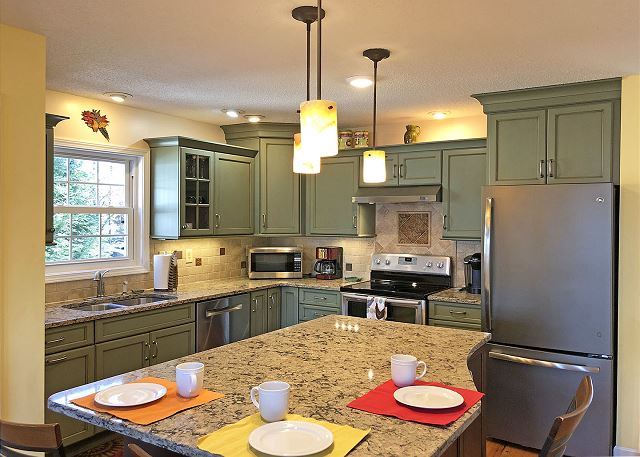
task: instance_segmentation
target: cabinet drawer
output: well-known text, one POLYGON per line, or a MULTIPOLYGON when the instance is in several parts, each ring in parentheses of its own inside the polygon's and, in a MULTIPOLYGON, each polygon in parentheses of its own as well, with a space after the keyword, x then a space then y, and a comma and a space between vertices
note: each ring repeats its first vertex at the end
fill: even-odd
POLYGON ((479 324, 481 320, 481 311, 480 306, 476 305, 457 303, 430 301, 429 304, 429 319, 448 320, 462 322, 466 322, 475 324, 479 324))
POLYGON ((433 326, 442 327, 446 327, 463 329, 474 330, 481 330, 481 324, 479 323, 452 321, 441 320, 433 319, 429 319, 429 325, 433 326))
POLYGON ((62 351, 90 345, 94 344, 94 325, 92 321, 84 323, 47 329, 45 332, 45 354, 50 354, 62 351))
POLYGON ((103 319, 95 321, 95 342, 101 342, 116 339, 160 329, 188 323, 195 321, 195 303, 180 305, 133 314, 129 314, 107 319, 103 319))
POLYGON ((341 308, 341 297, 339 292, 315 289, 307 289, 301 288, 299 291, 299 302, 301 303, 310 304, 328 307, 334 307, 341 308))
POLYGON ((340 312, 337 308, 329 307, 325 307, 313 305, 305 304, 299 304, 299 321, 307 321, 333 314, 334 315, 340 314, 340 312))

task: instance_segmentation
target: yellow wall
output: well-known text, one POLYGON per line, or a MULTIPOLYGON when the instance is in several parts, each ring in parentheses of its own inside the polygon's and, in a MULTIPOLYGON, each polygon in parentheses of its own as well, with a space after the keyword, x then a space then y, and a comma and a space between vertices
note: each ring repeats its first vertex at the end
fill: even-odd
POLYGON ((179 135, 207 141, 225 142, 222 130, 216 125, 189 120, 169 115, 133 108, 125 104, 121 104, 94 99, 48 90, 46 94, 46 112, 70 117, 70 119, 59 124, 55 129, 57 139, 66 139, 85 143, 108 144, 139 148, 148 148, 142 138, 179 135), (107 128, 110 138, 110 143, 98 132, 94 133, 81 119, 81 111, 99 109, 102 115, 106 115, 110 122, 107 128))
POLYGON ((640 450, 640 264, 639 260, 640 256, 640 74, 623 78, 622 89, 621 161, 620 180, 621 187, 620 204, 620 248, 619 271, 619 299, 618 390, 618 407, 617 446, 640 450))
POLYGON ((43 422, 44 360, 44 260, 45 200, 44 196, 45 168, 44 110, 45 102, 45 37, 0 24, 0 336, 1 357, 0 362, 0 417, 19 421, 43 422))

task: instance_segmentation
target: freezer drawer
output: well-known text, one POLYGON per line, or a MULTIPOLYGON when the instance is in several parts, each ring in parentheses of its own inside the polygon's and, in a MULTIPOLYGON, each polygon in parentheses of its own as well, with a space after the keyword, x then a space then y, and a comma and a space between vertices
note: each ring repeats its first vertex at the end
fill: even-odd
POLYGON ((487 436, 538 449, 542 447, 555 417, 566 412, 582 377, 588 375, 592 376, 594 387, 593 402, 568 445, 567 455, 576 456, 611 455, 612 450, 614 407, 613 361, 547 352, 490 344, 487 351, 485 370, 485 388, 486 396, 483 402, 483 418, 487 436), (560 365, 556 367, 540 366, 548 364, 538 362, 552 362, 560 365))

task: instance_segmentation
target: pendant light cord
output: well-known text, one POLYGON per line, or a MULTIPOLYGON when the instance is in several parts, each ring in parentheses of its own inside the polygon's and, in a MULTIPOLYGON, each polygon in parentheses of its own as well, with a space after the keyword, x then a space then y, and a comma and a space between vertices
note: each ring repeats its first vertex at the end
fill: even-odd
POLYGON ((377 109, 377 66, 378 62, 374 60, 374 74, 373 97, 373 131, 372 136, 373 150, 376 146, 376 131, 377 109))
POLYGON ((306 46, 306 100, 309 101, 310 99, 310 45, 311 23, 307 21, 306 26, 306 39, 307 37, 306 46))
POLYGON ((322 0, 317 0, 317 19, 318 23, 317 28, 317 100, 322 100, 321 93, 321 40, 322 34, 321 30, 322 14, 322 0))

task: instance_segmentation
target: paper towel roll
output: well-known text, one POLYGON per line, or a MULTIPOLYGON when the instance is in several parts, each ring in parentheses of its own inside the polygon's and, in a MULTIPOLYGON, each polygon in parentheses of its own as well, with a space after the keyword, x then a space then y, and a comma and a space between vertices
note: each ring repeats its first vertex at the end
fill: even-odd
POLYGON ((170 269, 172 254, 159 254, 154 256, 154 289, 159 290, 168 290, 169 269, 170 269))

